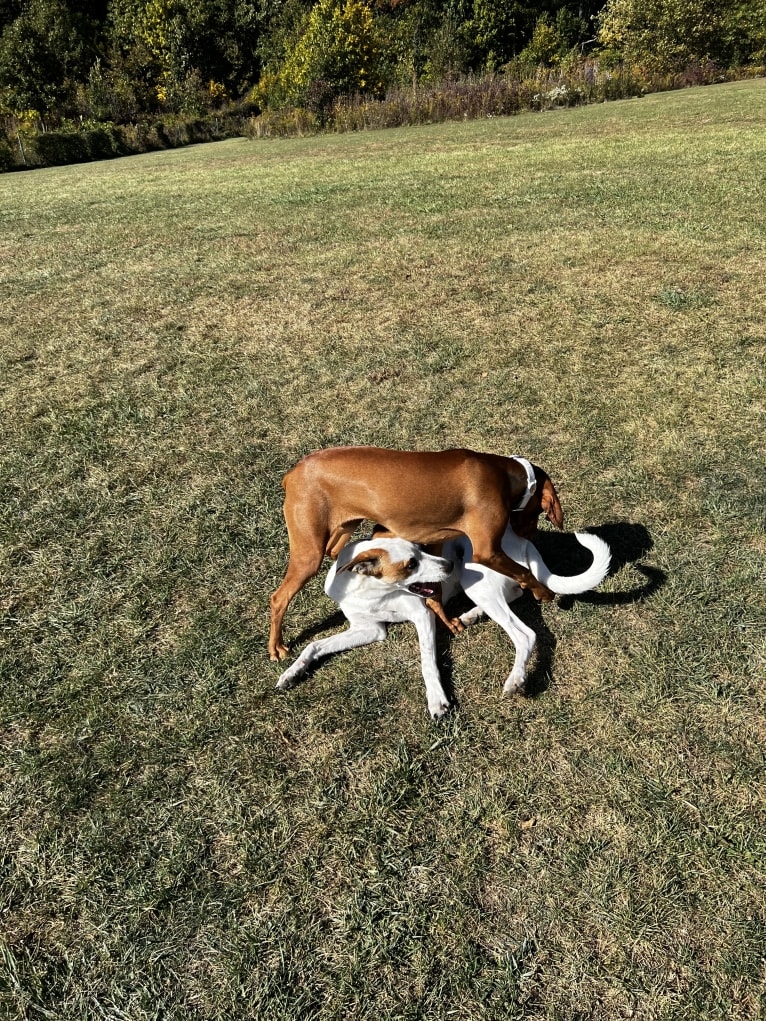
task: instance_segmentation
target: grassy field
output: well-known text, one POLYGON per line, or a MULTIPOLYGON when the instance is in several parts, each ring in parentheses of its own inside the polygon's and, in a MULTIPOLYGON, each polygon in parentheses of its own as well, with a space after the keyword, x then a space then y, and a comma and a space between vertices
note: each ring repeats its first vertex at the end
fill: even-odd
MULTIPOLYGON (((0 1017, 14 1019, 488 1021, 492 1019, 758 1019, 766 1006, 765 783, 765 530, 766 80, 511 119, 279 142, 230 142, 132 159, 0 177, 0 608, 1 762, 0 1017), (414 629, 395 627, 387 643, 334 658, 286 697, 273 690, 280 669, 266 658, 268 596, 287 564, 279 479, 302 453, 332 443, 368 443, 429 449, 456 445, 529 456, 553 475, 571 528, 593 527, 613 544, 615 571, 596 594, 541 607, 525 596, 518 611, 541 635, 529 697, 501 696, 513 652, 491 622, 442 643, 441 659, 458 707, 440 726, 428 721, 414 629)), ((342 626, 316 579, 292 605, 285 623, 290 643, 342 626)), ((554 568, 566 561, 568 543, 546 532, 541 547, 554 568)))

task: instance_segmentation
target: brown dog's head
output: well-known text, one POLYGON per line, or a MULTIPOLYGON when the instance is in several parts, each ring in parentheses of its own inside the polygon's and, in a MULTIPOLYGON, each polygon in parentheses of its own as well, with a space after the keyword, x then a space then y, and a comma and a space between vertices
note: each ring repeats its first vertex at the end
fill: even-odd
POLYGON ((537 484, 536 489, 523 509, 511 512, 510 523, 517 535, 527 539, 534 540, 537 532, 539 514, 544 513, 550 522, 559 529, 563 529, 563 512, 554 486, 550 478, 544 470, 535 465, 533 465, 537 484))

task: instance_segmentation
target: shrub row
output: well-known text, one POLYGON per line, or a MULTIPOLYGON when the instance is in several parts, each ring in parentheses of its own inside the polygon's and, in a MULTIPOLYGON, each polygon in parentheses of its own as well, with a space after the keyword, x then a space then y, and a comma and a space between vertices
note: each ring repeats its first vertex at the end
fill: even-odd
POLYGON ((349 131, 512 115, 524 110, 541 110, 640 95, 647 90, 645 82, 628 69, 601 70, 595 61, 583 61, 568 71, 537 68, 522 74, 505 73, 463 77, 441 83, 390 90, 382 101, 363 96, 338 98, 327 110, 318 112, 302 109, 266 111, 250 120, 245 133, 252 137, 266 137, 293 134, 309 134, 320 130, 349 131))
POLYGON ((0 171, 60 165, 100 160, 233 137, 243 133, 244 119, 241 115, 188 119, 177 117, 168 117, 161 120, 131 124, 95 123, 88 124, 70 123, 52 130, 35 130, 27 126, 6 125, 5 136, 0 135, 0 171))
POLYGON ((506 73, 462 77, 439 83, 390 90, 382 100, 365 96, 341 97, 323 109, 290 108, 264 111, 247 122, 244 133, 249 137, 272 137, 313 134, 323 130, 340 132, 512 115, 524 110, 543 110, 640 96, 646 93, 721 82, 745 77, 764 76, 764 67, 724 71, 713 62, 695 62, 676 74, 650 77, 645 72, 622 65, 611 68, 602 66, 598 60, 585 59, 554 68, 509 65, 506 73))

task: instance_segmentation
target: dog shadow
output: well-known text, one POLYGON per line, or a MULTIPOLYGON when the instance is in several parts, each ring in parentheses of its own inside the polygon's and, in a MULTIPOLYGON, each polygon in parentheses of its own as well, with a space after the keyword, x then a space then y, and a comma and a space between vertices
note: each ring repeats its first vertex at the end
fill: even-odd
MULTIPOLYGON (((629 564, 646 580, 626 591, 618 592, 588 591, 584 593, 559 597, 559 606, 565 610, 571 609, 576 600, 593 605, 611 606, 624 605, 641 601, 650 596, 665 584, 668 575, 659 569, 638 562, 652 550, 654 544, 649 531, 641 524, 622 522, 612 522, 585 530, 604 540, 610 548, 611 556, 609 576, 613 576, 629 564)), ((591 553, 578 542, 573 534, 559 534, 547 531, 539 533, 535 543, 547 565, 558 574, 576 574, 587 569, 591 559, 591 553)))
MULTIPOLYGON (((290 641, 291 648, 297 650, 301 649, 323 632, 337 630, 349 624, 344 614, 339 610, 337 610, 322 620, 316 621, 302 631, 290 641)), ((324 658, 318 662, 323 662, 324 658)))
MULTIPOLYGON (((537 638, 533 659, 534 665, 528 673, 522 695, 530 699, 542 694, 550 685, 552 666, 556 644, 556 639, 546 624, 540 605, 531 594, 526 593, 510 604, 513 614, 534 630, 537 638)), ((455 687, 453 676, 452 636, 443 625, 437 624, 437 655, 444 689, 452 706, 459 709, 459 700, 455 687)), ((460 594, 451 599, 447 610, 450 616, 458 616, 470 609, 474 605, 466 595, 460 594)), ((508 637, 508 659, 505 668, 510 672, 516 650, 508 637)), ((488 626, 499 628, 497 624, 488 618, 483 619, 470 627, 488 626)))

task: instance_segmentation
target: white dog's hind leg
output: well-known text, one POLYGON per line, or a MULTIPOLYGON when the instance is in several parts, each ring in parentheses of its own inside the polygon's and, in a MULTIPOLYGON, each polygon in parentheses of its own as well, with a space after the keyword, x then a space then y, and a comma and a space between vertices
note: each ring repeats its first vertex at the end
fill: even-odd
POLYGON ((509 636, 515 648, 515 657, 513 667, 504 684, 503 691, 507 694, 523 691, 526 681, 527 666, 536 643, 536 633, 528 627, 513 613, 505 602, 501 601, 484 604, 483 608, 488 616, 501 626, 509 636))
POLYGON ((515 657, 513 667, 504 684, 503 691, 507 694, 523 691, 526 681, 527 666, 536 643, 536 633, 524 624, 509 608, 506 603, 498 602, 493 605, 484 605, 486 614, 502 627, 510 637, 515 649, 515 657))
POLYGON ((521 621, 509 608, 508 599, 515 599, 521 591, 516 585, 499 584, 497 575, 471 564, 466 566, 464 573, 464 588, 477 607, 503 628, 509 636, 515 648, 515 658, 512 670, 505 682, 503 690, 507 695, 523 690, 526 680, 526 669, 536 643, 536 633, 521 621))
POLYGON ((459 618, 464 627, 470 626, 486 616, 485 612, 479 606, 474 606, 469 610, 462 614, 459 618))
POLYGON ((284 691, 293 686, 299 678, 303 676, 312 664, 324 656, 364 646, 385 639, 387 632, 385 623, 369 621, 354 623, 352 620, 350 627, 345 631, 311 643, 305 647, 294 663, 281 675, 277 684, 277 688, 284 691))

